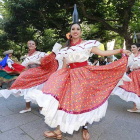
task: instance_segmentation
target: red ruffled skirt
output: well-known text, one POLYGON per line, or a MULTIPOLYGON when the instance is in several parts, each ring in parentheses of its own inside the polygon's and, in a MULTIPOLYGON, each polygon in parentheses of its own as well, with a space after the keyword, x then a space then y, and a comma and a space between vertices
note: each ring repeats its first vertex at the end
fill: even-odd
POLYGON ((55 55, 56 54, 52 53, 47 56, 43 57, 41 61, 41 65, 39 67, 27 69, 27 70, 21 73, 13 84, 11 88, 9 89, 24 89, 31 88, 31 87, 39 85, 43 83, 48 80, 49 76, 54 72, 56 71, 58 67, 58 63, 56 59, 55 60, 55 55))
POLYGON ((14 68, 14 70, 11 69, 7 66, 4 68, 2 70, 0 65, 0 81, 3 83, 7 83, 12 81, 16 79, 19 74, 25 69, 25 67, 19 64, 15 63, 12 65, 14 68))
POLYGON ((132 81, 130 82, 124 81, 124 85, 120 86, 118 86, 128 92, 131 92, 135 94, 139 97, 140 97, 140 70, 135 70, 133 71, 129 74, 129 76, 132 81))
POLYGON ((1 70, 3 70, 10 74, 20 74, 25 68, 25 67, 19 64, 15 63, 12 65, 14 68, 14 70, 10 69, 7 65, 6 67, 1 70))
POLYGON ((123 58, 119 60, 108 65, 102 66, 86 66, 73 69, 69 69, 69 68, 62 69, 52 74, 48 80, 45 84, 42 90, 44 94, 48 94, 52 95, 55 99, 59 101, 59 106, 58 110, 61 110, 70 114, 79 114, 91 111, 101 106, 108 98, 115 87, 119 81, 123 76, 126 70, 127 63, 127 59, 128 58, 124 57, 123 58))

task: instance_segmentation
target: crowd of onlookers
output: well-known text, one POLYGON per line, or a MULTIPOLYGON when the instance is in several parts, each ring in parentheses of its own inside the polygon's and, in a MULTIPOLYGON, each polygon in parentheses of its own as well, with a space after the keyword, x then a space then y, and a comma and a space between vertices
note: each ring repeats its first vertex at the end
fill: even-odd
POLYGON ((113 57, 111 56, 105 57, 107 58, 103 57, 99 56, 101 57, 91 58, 93 57, 89 58, 88 64, 89 62, 89 65, 97 65, 95 66, 107 65, 113 62, 114 61, 117 61, 119 59, 114 59, 113 61, 113 57))

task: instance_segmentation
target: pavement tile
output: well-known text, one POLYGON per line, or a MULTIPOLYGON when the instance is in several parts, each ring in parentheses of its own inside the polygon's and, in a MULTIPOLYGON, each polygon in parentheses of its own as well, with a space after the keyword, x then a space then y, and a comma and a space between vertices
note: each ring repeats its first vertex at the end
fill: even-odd
POLYGON ((120 115, 116 118, 126 122, 134 124, 140 124, 140 113, 132 113, 125 111, 124 113, 120 113, 120 115))
POLYGON ((1 97, 0 98, 0 106, 5 106, 6 102, 5 98, 1 97))
POLYGON ((11 130, 10 130, 0 134, 0 140, 34 140, 28 136, 28 135, 18 128, 16 128, 11 130))
POLYGON ((67 134, 63 134, 63 139, 70 140, 82 140, 82 134, 81 129, 78 131, 74 132, 74 134, 72 135, 67 134))
POLYGON ((31 106, 32 110, 31 112, 36 115, 42 118, 44 118, 44 115, 40 114, 39 111, 39 106, 37 104, 33 104, 32 102, 31 106))
POLYGON ((119 132, 120 131, 121 133, 122 130, 126 130, 131 132, 135 131, 133 132, 140 132, 139 129, 140 131, 140 125, 138 123, 136 124, 129 122, 123 120, 119 118, 118 118, 111 124, 110 128, 111 127, 110 133, 111 131, 113 134, 113 130, 115 132, 114 130, 117 128, 120 128, 116 130, 119 132))
POLYGON ((89 124, 88 126, 89 130, 91 133, 91 135, 92 133, 94 138, 94 135, 97 135, 98 138, 104 131, 105 130, 110 126, 113 121, 115 121, 115 120, 118 115, 118 113, 117 115, 114 111, 108 110, 107 109, 106 116, 103 118, 102 118, 100 122, 95 122, 91 125, 89 124))
POLYGON ((108 105, 108 109, 117 112, 115 113, 125 112, 127 112, 125 111, 129 108, 132 108, 133 107, 133 103, 131 102, 127 102, 123 100, 119 97, 115 95, 111 95, 113 96, 110 96, 108 105))
POLYGON ((16 113, 18 114, 10 115, 5 117, 1 117, 0 120, 0 131, 1 131, 3 132, 16 127, 20 125, 22 125, 38 119, 39 119, 41 118, 35 115, 30 112, 22 114, 16 113))
MULTIPOLYGON (((74 132, 74 134, 72 135, 67 134, 63 134, 63 139, 70 140, 83 140, 82 136, 82 132, 81 128, 78 132, 74 132)), ((89 129, 90 136, 90 140, 97 140, 98 139, 98 135, 94 132, 93 133, 91 129, 89 129)))
POLYGON ((14 114, 14 112, 10 110, 5 106, 0 106, 0 116, 7 116, 13 114, 14 114))
POLYGON ((43 135, 44 132, 46 131, 50 131, 49 126, 48 128, 44 121, 45 120, 41 118, 35 121, 33 121, 27 124, 20 126, 21 129, 29 135, 35 140, 41 140, 45 138, 43 135))
POLYGON ((26 108, 26 103, 22 102, 20 103, 15 103, 17 102, 13 103, 12 105, 7 105, 7 109, 8 108, 15 113, 20 113, 18 112, 26 108))
POLYGON ((16 97, 12 95, 8 98, 6 100, 4 97, 0 97, 0 106, 11 106, 13 104, 18 103, 16 104, 20 103, 18 104, 23 103, 26 101, 22 98, 24 97, 16 97))
POLYGON ((97 139, 100 140, 133 140, 129 138, 126 133, 122 135, 120 135, 116 132, 117 133, 112 133, 114 134, 107 132, 109 133, 106 133, 102 135, 97 139))
POLYGON ((117 119, 110 125, 112 126, 109 126, 99 138, 98 140, 138 140, 140 137, 140 132, 139 134, 140 126, 138 123, 137 125, 132 123, 129 123, 119 119, 117 119))
MULTIPOLYGON (((24 125, 20 126, 20 127, 23 131, 29 135, 35 140, 52 140, 49 138, 45 138, 43 135, 44 132, 47 131, 51 131, 55 130, 49 127, 44 123, 44 119, 40 119, 35 121, 34 121, 24 125)), ((82 139, 82 135, 81 131, 77 131, 79 132, 75 132, 74 135, 63 134, 63 138, 61 139, 72 140, 78 140, 82 139)))
MULTIPOLYGON (((8 108, 12 111, 16 113, 20 113, 18 112, 26 108, 26 106, 25 102, 21 102, 20 104, 18 103, 13 103, 12 105, 8 105, 7 108, 8 108)), ((44 118, 44 116, 40 114, 39 113, 39 106, 35 104, 32 104, 31 102, 31 110, 32 108, 31 112, 36 115, 42 118, 44 118)))

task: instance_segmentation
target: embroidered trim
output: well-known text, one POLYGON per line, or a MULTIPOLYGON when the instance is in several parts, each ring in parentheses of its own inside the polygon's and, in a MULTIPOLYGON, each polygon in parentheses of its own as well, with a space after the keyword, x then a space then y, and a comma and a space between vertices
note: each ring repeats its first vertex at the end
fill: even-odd
POLYGON ((89 44, 93 43, 94 42, 89 42, 85 44, 83 45, 85 46, 89 44))
MULTIPOLYGON (((43 53, 43 52, 38 52, 37 54, 34 55, 33 56, 29 56, 25 59, 25 62, 27 62, 27 60, 31 60, 34 59, 34 58, 38 60, 41 57, 39 57, 41 55, 41 53, 43 53), (26 59, 28 59, 26 60, 26 59), (38 53, 39 53, 39 54, 38 53), (38 54, 38 55, 37 54, 38 54)), ((43 57, 45 56, 45 52, 43 57)))
POLYGON ((138 96, 135 92, 127 90, 124 88, 120 86, 118 87, 121 88, 126 91, 128 92, 132 92, 133 93, 139 97, 140 97, 140 96, 138 96))

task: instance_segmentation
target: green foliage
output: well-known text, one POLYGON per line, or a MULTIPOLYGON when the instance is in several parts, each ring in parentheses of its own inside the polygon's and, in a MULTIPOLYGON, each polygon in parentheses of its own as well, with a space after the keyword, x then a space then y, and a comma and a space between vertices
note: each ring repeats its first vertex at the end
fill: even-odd
POLYGON ((139 10, 140 6, 140 1, 138 0, 79 0, 75 1, 75 0, 68 1, 62 0, 2 0, 5 2, 0 4, 0 10, 3 17, 0 21, 0 46, 1 52, 6 49, 11 48, 15 49, 15 53, 19 58, 18 54, 21 55, 27 53, 27 46, 26 44, 28 40, 34 40, 37 44, 39 50, 43 51, 47 51, 52 49, 52 47, 56 41, 63 44, 66 40, 65 34, 69 31, 69 26, 72 22, 73 7, 76 1, 79 14, 79 18, 82 25, 83 30, 83 34, 82 38, 86 40, 91 39, 97 39, 104 43, 111 40, 114 38, 116 39, 115 49, 121 47, 125 38, 127 47, 132 43, 132 36, 134 31, 139 32, 140 30, 140 14, 139 10))
POLYGON ((115 40, 115 44, 114 49, 119 49, 123 48, 124 43, 124 39, 122 37, 118 36, 116 36, 115 40))

